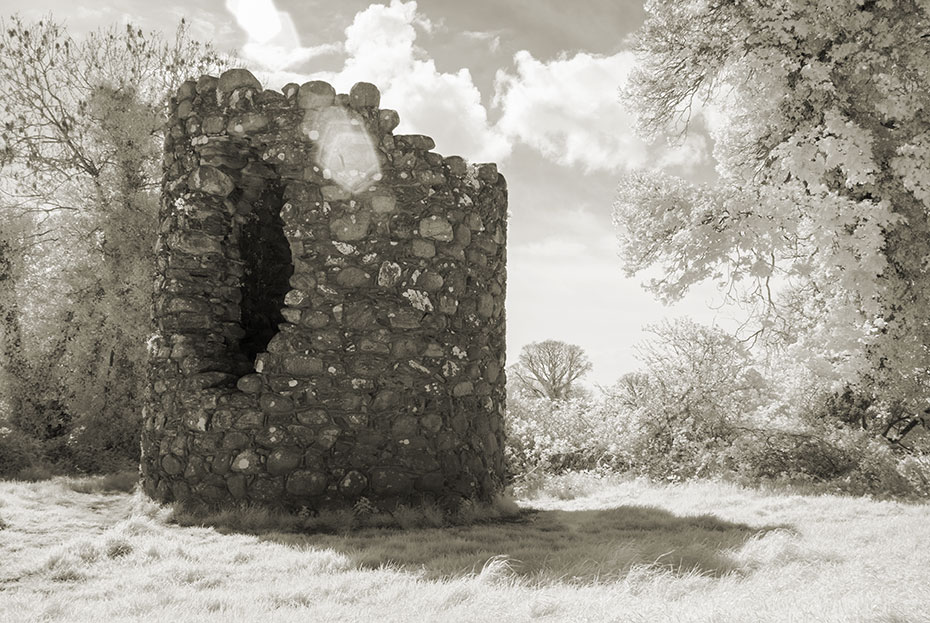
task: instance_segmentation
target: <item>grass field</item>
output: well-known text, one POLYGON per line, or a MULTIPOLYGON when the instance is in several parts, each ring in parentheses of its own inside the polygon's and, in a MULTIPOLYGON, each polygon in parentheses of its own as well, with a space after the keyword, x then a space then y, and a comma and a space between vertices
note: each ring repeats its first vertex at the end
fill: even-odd
POLYGON ((269 530, 250 535, 225 528, 177 525, 170 512, 133 493, 104 492, 107 482, 62 479, 33 483, 0 481, 0 621, 145 621, 150 623, 216 621, 474 621, 763 622, 767 621, 911 623, 930 621, 930 505, 757 491, 714 482, 661 486, 641 482, 570 475, 551 481, 530 499, 522 500, 520 518, 501 523, 404 531, 371 528, 349 533, 307 534, 269 530))

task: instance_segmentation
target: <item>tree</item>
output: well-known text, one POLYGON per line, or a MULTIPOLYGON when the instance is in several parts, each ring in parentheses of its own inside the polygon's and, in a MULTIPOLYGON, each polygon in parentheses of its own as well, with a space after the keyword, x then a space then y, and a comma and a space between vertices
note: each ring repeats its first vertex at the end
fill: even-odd
POLYGON ((531 396, 556 400, 564 400, 578 393, 578 388, 575 383, 593 368, 582 347, 555 340, 547 340, 540 342, 534 342, 522 347, 518 363, 513 370, 518 389, 527 393, 531 396))
POLYGON ((22 332, 17 287, 23 268, 22 249, 17 243, 22 225, 18 219, 8 219, 0 231, 0 425, 7 421, 11 413, 22 410, 21 400, 28 394, 20 388, 21 380, 26 375, 22 365, 22 332))
MULTIPOLYGON (((140 406, 146 375, 145 343, 151 333, 150 316, 161 158, 169 99, 184 79, 223 68, 226 62, 208 46, 190 40, 183 20, 172 40, 128 26, 97 31, 78 42, 50 18, 28 24, 16 16, 0 23, 0 81, 4 94, 0 122, 0 157, 3 218, 26 218, 31 226, 10 248, 23 248, 22 265, 29 267, 16 282, 18 308, 5 316, 7 326, 20 345, 17 366, 36 370, 18 389, 25 396, 46 396, 44 409, 73 415, 73 435, 83 435, 103 450, 136 453, 140 406)), ((21 427, 28 428, 29 414, 18 409, 21 427)), ((86 452, 85 468, 98 459, 86 452)))
POLYGON ((732 336, 717 328, 704 326, 685 318, 647 326, 646 330, 652 336, 636 346, 637 356, 644 365, 640 370, 623 376, 608 393, 607 402, 613 411, 625 414, 620 423, 633 461, 641 469, 655 476, 677 475, 682 476, 705 475, 714 469, 737 430, 764 401, 767 389, 765 380, 754 366, 755 362, 745 346, 732 336))
POLYGON ((627 102, 638 111, 643 131, 652 135, 674 127, 687 128, 697 106, 704 104, 720 119, 711 128, 720 179, 711 185, 694 185, 670 176, 651 172, 631 174, 621 182, 615 213, 626 271, 632 275, 653 267, 662 273, 648 284, 664 300, 676 300, 693 284, 711 278, 720 283, 730 298, 748 306, 752 337, 781 352, 784 360, 799 361, 832 392, 851 386, 883 407, 873 411, 876 418, 890 417, 890 404, 905 405, 906 423, 926 419, 930 403, 930 323, 925 322, 930 303, 930 121, 930 7, 917 0, 795 0, 784 3, 718 0, 653 0, 647 3, 648 18, 633 42, 639 63, 624 94, 627 102))

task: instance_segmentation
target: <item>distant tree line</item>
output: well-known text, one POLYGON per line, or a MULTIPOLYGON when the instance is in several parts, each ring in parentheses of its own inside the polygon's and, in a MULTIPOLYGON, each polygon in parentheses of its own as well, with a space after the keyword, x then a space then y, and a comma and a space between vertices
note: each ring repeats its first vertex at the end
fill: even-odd
POLYGON ((643 369, 623 377, 601 400, 552 403, 511 401, 514 461, 520 471, 606 464, 655 477, 677 479, 708 475, 813 483, 849 492, 930 495, 930 166, 930 10, 924 1, 806 1, 793 3, 655 0, 646 4, 647 20, 631 40, 637 62, 621 98, 637 114, 646 137, 683 136, 697 124, 709 126, 719 179, 701 186, 657 170, 634 171, 622 177, 614 213, 627 275, 652 274, 647 287, 666 303, 678 300, 695 284, 711 280, 747 314, 737 337, 685 321, 658 325, 640 352, 643 369))

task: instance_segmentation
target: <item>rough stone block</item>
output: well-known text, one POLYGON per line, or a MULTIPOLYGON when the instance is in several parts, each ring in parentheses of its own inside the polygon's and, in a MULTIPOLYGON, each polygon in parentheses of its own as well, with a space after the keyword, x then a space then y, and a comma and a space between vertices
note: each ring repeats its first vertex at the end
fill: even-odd
POLYGON ((451 156, 444 159, 444 162, 450 174, 457 178, 462 178, 466 176, 468 171, 468 166, 465 160, 458 156, 451 156))
POLYGON ((204 133, 214 135, 223 133, 226 128, 226 120, 225 116, 218 116, 214 115, 206 118, 203 120, 202 129, 204 133))
POLYGON ((442 288, 444 281, 442 275, 435 271, 430 270, 420 275, 416 283, 417 287, 428 292, 437 292, 442 288))
POLYGON ((220 76, 216 87, 218 91, 225 93, 229 93, 238 88, 251 88, 261 92, 261 84, 258 80, 252 73, 245 69, 239 68, 234 68, 223 72, 220 76))
POLYGON ((336 281, 340 286, 352 288, 357 288, 369 285, 371 282, 371 275, 360 268, 353 267, 349 267, 339 271, 336 276, 336 281))
POLYGON ((414 256, 426 259, 433 258, 436 254, 436 249, 435 245, 432 241, 416 238, 411 241, 411 252, 414 256))
POLYGON ((395 129, 399 125, 400 119, 399 115, 396 111, 389 109, 383 109, 379 111, 379 123, 381 131, 385 133, 389 133, 395 129))
POLYGON ((218 79, 213 76, 204 75, 197 80, 196 85, 196 90, 198 94, 202 95, 217 88, 218 79))
POLYGON ((424 237, 443 242, 449 242, 453 240, 454 236, 453 228, 451 224, 447 219, 437 216, 431 216, 420 221, 419 230, 420 235, 424 237))
POLYGON ((367 236, 371 220, 370 214, 366 212, 360 212, 335 219, 330 223, 330 229, 333 236, 337 240, 345 242, 362 240, 367 236))
POLYGON ((269 120, 268 116, 260 113, 245 113, 231 118, 228 123, 226 129, 230 135, 241 137, 258 131, 263 129, 269 124, 269 120))
POLYGON ((242 391, 247 393, 254 394, 260 393, 262 388, 262 377, 257 374, 250 374, 240 378, 237 382, 237 388, 242 391))
POLYGON ((389 288, 395 286, 400 279, 402 272, 401 268, 396 262, 386 261, 380 265, 377 282, 379 286, 389 288))
POLYGON ((240 473, 254 474, 262 472, 261 456, 252 450, 244 450, 235 456, 232 462, 231 467, 232 471, 240 473))
POLYGON ((294 410, 294 403, 292 398, 275 394, 270 394, 266 393, 261 395, 259 404, 262 410, 268 414, 277 414, 288 413, 294 410))
POLYGON ((368 480, 364 474, 355 470, 350 470, 341 480, 338 486, 340 493, 349 498, 355 498, 361 495, 368 485, 368 480))
POLYGON ((171 476, 175 476, 182 473, 184 469, 184 465, 180 459, 173 455, 170 454, 163 457, 161 461, 162 468, 167 475, 171 476))
POLYGON ((349 96, 349 105, 353 108, 377 108, 380 103, 380 92, 376 86, 370 83, 364 82, 358 82, 350 89, 349 96))
POLYGON ((247 481, 245 476, 241 474, 234 474, 226 477, 226 486, 234 500, 241 500, 246 497, 247 485, 247 481))
POLYGON ((266 465, 268 473, 274 475, 283 475, 294 471, 300 464, 303 456, 303 452, 296 448, 280 448, 275 450, 268 456, 266 465))
POLYGON ((325 474, 317 471, 307 470, 302 470, 294 472, 287 477, 285 487, 287 492, 292 495, 302 497, 310 497, 320 495, 325 492, 328 485, 328 480, 325 474))
POLYGON ((329 84, 323 81, 311 81, 300 85, 297 101, 300 108, 305 109, 321 109, 333 105, 336 93, 334 88, 329 84))
POLYGON ((177 92, 177 99, 179 102, 193 98, 196 94, 196 81, 192 80, 186 80, 179 88, 177 92))
POLYGON ((288 355, 284 361, 284 371, 288 374, 300 377, 310 377, 322 373, 324 366, 323 361, 319 357, 307 355, 288 355))
POLYGON ((212 166, 200 166, 191 173, 188 179, 188 183, 191 189, 197 191, 216 196, 225 197, 235 190, 235 183, 230 177, 218 169, 212 166))
POLYGON ((378 494, 386 496, 400 496, 410 492, 413 486, 413 480, 408 473, 392 468, 376 468, 372 470, 370 484, 373 491, 378 494))
POLYGON ((393 213, 396 209, 396 200, 393 196, 387 195, 377 195, 371 198, 371 204, 374 212, 381 215, 393 213))
POLYGON ((436 146, 434 140, 429 136, 414 134, 409 135, 396 135, 394 139, 398 139, 408 144, 411 148, 419 150, 427 151, 432 149, 436 146))

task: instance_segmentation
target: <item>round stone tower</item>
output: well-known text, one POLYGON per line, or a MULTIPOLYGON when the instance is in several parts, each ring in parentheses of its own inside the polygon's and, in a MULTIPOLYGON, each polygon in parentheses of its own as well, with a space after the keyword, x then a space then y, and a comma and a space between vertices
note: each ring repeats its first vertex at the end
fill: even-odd
POLYGON ((400 119, 394 110, 379 109, 380 93, 374 85, 358 82, 346 96, 324 82, 286 85, 281 93, 264 89, 246 69, 184 83, 174 98, 165 149, 165 171, 158 240, 154 314, 157 331, 151 341, 152 383, 144 415, 142 472, 145 492, 157 500, 223 507, 244 501, 291 510, 351 506, 363 497, 383 508, 429 500, 451 507, 463 499, 487 500, 500 488, 504 476, 502 416, 504 407, 506 183, 493 164, 469 165, 460 157, 441 157, 428 136, 392 134, 400 119))

